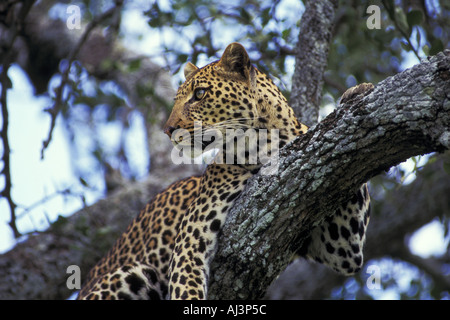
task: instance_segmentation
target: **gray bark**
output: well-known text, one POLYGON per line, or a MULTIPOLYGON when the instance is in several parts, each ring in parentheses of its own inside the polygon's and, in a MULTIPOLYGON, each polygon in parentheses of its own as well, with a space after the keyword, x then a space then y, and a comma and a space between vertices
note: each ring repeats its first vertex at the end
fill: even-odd
MULTIPOLYGON (((423 270, 434 280, 434 285, 439 291, 450 290, 450 278, 443 275, 441 269, 436 271, 427 267, 429 259, 424 259, 413 256, 404 249, 407 243, 407 238, 419 228, 437 218, 450 217, 450 179, 448 174, 443 171, 443 163, 450 160, 450 152, 443 155, 438 155, 435 162, 427 165, 417 173, 417 176, 413 183, 391 191, 381 200, 372 199, 372 205, 373 209, 367 235, 366 246, 364 250, 365 266, 372 264, 370 260, 385 257, 389 257, 409 262, 423 270)), ((330 297, 332 290, 341 285, 348 279, 317 263, 309 263, 303 259, 298 259, 289 265, 280 277, 272 284, 267 293, 266 298, 271 299, 322 299, 330 297)), ((363 269, 357 277, 368 278, 363 269)), ((382 275, 390 272, 387 270, 381 270, 382 275)))
POLYGON ((437 151, 442 152, 450 148, 450 101, 448 96, 450 91, 450 52, 448 50, 401 73, 380 82, 370 94, 352 99, 281 151, 279 170, 275 175, 257 175, 250 180, 246 189, 233 206, 223 230, 218 251, 211 269, 213 274, 208 298, 231 299, 235 298, 252 299, 263 297, 268 286, 285 269, 296 249, 300 247, 313 226, 317 225, 337 209, 338 204, 348 200, 345 196, 353 193, 366 181, 393 166, 413 156, 437 151))
POLYGON ((327 64, 329 45, 332 38, 333 24, 338 4, 336 0, 326 1, 307 1, 305 5, 305 11, 300 21, 300 30, 298 42, 296 46, 296 65, 292 80, 292 90, 290 102, 293 109, 296 115, 305 125, 310 126, 314 125, 318 122, 319 109, 322 96, 323 79, 327 64))

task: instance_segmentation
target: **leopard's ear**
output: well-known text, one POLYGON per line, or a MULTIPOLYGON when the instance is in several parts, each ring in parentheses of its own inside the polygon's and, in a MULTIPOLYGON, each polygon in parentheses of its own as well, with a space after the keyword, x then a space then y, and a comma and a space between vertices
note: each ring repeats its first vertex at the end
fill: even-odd
POLYGON ((189 62, 185 65, 184 70, 184 74, 186 81, 192 74, 193 76, 193 73, 199 69, 199 68, 192 63, 190 62, 189 62))
POLYGON ((230 43, 225 50, 220 60, 220 63, 223 69, 228 72, 234 72, 238 73, 248 79, 250 74, 251 64, 248 54, 245 49, 241 44, 237 43, 230 43))

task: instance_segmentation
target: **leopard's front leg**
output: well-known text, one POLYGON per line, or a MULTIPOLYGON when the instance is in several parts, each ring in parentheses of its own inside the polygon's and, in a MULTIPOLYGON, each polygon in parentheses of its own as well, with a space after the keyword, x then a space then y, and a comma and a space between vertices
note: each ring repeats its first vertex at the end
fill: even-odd
POLYGON ((176 239, 169 272, 169 291, 170 299, 206 299, 209 275, 209 267, 217 247, 218 234, 234 201, 243 190, 247 180, 252 174, 239 166, 220 164, 214 164, 207 167, 206 171, 201 180, 199 194, 187 211, 181 223, 176 239))

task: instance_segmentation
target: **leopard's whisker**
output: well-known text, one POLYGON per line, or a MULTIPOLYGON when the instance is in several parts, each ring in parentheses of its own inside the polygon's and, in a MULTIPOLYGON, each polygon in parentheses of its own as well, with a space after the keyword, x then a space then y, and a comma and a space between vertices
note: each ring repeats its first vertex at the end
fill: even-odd
POLYGON ((219 122, 215 124, 209 124, 203 127, 202 126, 202 130, 217 129, 237 129, 252 128, 255 126, 251 123, 256 119, 252 118, 248 117, 250 118, 239 118, 226 120, 219 122))

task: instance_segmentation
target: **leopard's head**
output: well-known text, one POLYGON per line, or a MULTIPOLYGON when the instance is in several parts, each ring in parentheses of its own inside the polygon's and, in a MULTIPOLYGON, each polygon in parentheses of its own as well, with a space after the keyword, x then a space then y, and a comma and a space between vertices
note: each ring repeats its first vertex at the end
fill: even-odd
POLYGON ((254 94, 255 68, 251 65, 249 56, 243 46, 237 43, 232 43, 225 50, 220 60, 211 63, 201 68, 197 67, 191 63, 187 63, 184 69, 186 81, 179 87, 172 112, 164 128, 164 132, 169 135, 176 146, 193 143, 194 139, 187 140, 187 136, 203 137, 202 145, 203 149, 210 143, 204 135, 225 134, 226 129, 246 129, 254 126, 254 120, 258 115, 254 94))
POLYGON ((266 146, 271 148, 279 141, 282 146, 296 136, 306 131, 306 127, 298 122, 286 99, 274 83, 264 74, 259 71, 252 65, 248 54, 242 45, 238 43, 231 43, 225 50, 221 59, 199 68, 191 63, 187 63, 184 70, 186 80, 179 88, 175 99, 175 103, 171 114, 163 129, 178 149, 185 150, 191 146, 190 157, 196 157, 209 149, 217 148, 228 155, 233 151, 233 156, 241 153, 246 159, 263 147, 260 138, 266 134, 263 130, 279 130, 279 136, 269 132, 266 146))

